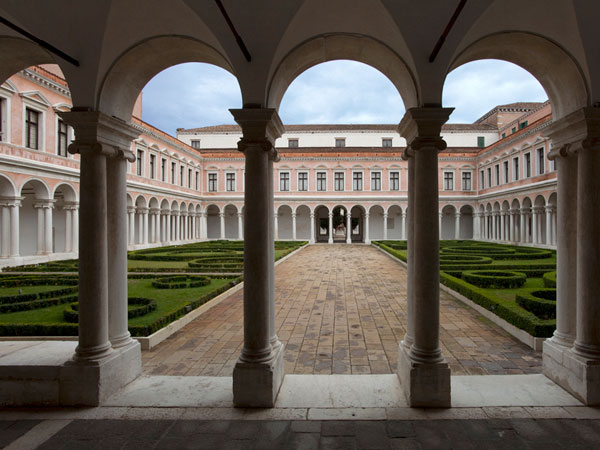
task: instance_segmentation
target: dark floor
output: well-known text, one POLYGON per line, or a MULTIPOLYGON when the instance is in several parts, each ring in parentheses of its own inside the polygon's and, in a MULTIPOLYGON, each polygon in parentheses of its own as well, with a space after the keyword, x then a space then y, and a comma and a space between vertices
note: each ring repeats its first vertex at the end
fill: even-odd
MULTIPOLYGON (((82 420, 73 421, 41 445, 38 449, 83 449, 88 450, 103 449, 212 449, 341 449, 345 450, 360 449, 512 449, 600 449, 600 420, 558 419, 554 420, 516 419, 509 420, 490 419, 486 420, 357 421, 256 421, 82 420)), ((0 444, 5 445, 26 432, 39 422, 34 421, 0 422, 0 444)))

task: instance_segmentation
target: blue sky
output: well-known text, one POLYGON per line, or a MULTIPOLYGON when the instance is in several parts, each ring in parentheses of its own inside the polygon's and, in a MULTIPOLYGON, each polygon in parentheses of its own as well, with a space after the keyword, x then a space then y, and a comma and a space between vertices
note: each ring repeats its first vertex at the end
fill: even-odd
MULTIPOLYGON (((398 123, 405 112, 399 95, 389 80, 378 71, 363 64, 351 61, 332 61, 314 67, 304 72, 291 84, 282 101, 279 113, 285 124, 333 123, 398 123)), ((225 70, 206 64, 190 63, 176 66, 162 72, 153 78, 144 88, 143 103, 143 120, 174 136, 178 127, 189 128, 213 125, 234 123, 228 109, 241 107, 241 97, 236 79, 225 70)), ((514 64, 493 60, 486 60, 466 64, 453 71, 448 77, 443 94, 443 106, 452 106, 456 109, 449 120, 453 123, 471 123, 497 105, 521 101, 545 101, 547 96, 539 83, 527 72, 514 64)))

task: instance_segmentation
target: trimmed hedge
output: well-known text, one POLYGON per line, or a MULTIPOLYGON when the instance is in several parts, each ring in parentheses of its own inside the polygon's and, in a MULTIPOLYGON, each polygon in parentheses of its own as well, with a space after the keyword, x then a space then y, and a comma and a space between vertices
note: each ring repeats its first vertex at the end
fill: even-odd
POLYGON ((524 286, 527 278, 525 274, 521 272, 492 270, 472 270, 462 272, 462 279, 478 287, 491 288, 512 288, 524 286))
POLYGON ((20 294, 12 296, 8 296, 0 297, 0 304, 4 304, 25 302, 48 298, 53 298, 75 293, 78 291, 78 287, 71 287, 55 290, 42 292, 26 294, 20 294))
POLYGON ((208 277, 204 276, 173 276, 169 277, 162 277, 152 281, 152 286, 158 289, 171 289, 190 288, 204 286, 209 285, 212 280, 208 277))
POLYGON ((59 305, 60 304, 72 302, 77 300, 77 296, 67 296, 65 297, 51 298, 18 303, 14 303, 4 304, 0 305, 0 313, 9 313, 43 308, 53 306, 59 305))
POLYGON ((547 288, 556 288, 557 284, 557 283, 556 279, 557 275, 556 271, 554 271, 545 273, 542 275, 544 286, 547 288))
MULTIPOLYGON (((128 309, 128 319, 143 316, 157 309, 157 302, 153 299, 138 297, 128 297, 128 305, 138 305, 137 307, 128 309)), ((73 323, 78 323, 78 302, 73 302, 63 312, 63 316, 66 322, 73 323)))
POLYGON ((538 289, 530 292, 520 293, 516 295, 516 303, 520 306, 534 314, 541 319, 556 319, 556 289, 538 289))

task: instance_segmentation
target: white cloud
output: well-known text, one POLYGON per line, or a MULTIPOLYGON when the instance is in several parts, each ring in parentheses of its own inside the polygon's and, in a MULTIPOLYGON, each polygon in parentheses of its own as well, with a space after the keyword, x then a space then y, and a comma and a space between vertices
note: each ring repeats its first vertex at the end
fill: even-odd
MULTIPOLYGON (((367 65, 351 61, 333 61, 313 67, 300 75, 292 82, 283 99, 279 112, 285 124, 347 123, 399 123, 404 113, 403 103, 393 84, 381 73, 367 65)), ((227 109, 241 107, 242 101, 238 83, 234 76, 222 69, 206 64, 191 63, 176 66, 166 70, 154 77, 144 89, 143 106, 143 119, 174 136, 177 127, 189 128, 235 122, 227 109)), ((456 107, 450 121, 454 123, 471 123, 495 106, 520 101, 543 101, 548 98, 539 83, 529 73, 515 65, 501 61, 485 60, 470 63, 460 67, 448 75, 443 93, 443 105, 456 107)))

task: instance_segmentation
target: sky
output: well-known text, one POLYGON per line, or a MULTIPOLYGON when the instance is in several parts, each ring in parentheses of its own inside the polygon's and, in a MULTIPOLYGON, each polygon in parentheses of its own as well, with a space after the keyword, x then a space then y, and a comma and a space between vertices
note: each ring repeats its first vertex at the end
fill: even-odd
MULTIPOLYGON (((380 72, 362 63, 342 60, 324 63, 307 70, 294 80, 283 98, 279 112, 284 124, 347 123, 363 124, 382 123, 390 124, 399 123, 404 113, 402 100, 391 82, 380 72)), ((177 128, 190 128, 235 123, 228 109, 242 107, 241 94, 235 77, 225 70, 208 64, 190 63, 172 67, 158 74, 143 89, 143 120, 174 136, 177 128)), ((463 65, 449 74, 443 92, 443 105, 455 107, 449 123, 472 123, 495 106, 519 101, 534 102, 547 100, 547 95, 537 80, 526 71, 513 64, 495 60, 484 60, 463 65)))

